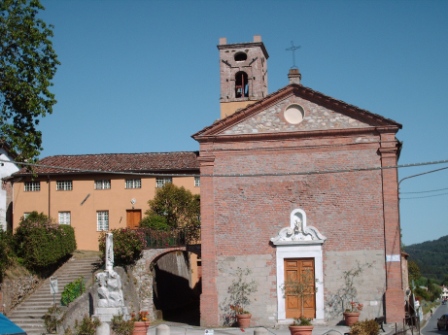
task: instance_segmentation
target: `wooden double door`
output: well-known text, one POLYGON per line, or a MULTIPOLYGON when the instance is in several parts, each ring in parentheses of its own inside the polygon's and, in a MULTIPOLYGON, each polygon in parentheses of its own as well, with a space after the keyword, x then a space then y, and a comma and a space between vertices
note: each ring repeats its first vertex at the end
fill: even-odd
POLYGON ((315 277, 315 269, 314 258, 306 258, 302 259, 284 259, 285 279, 285 298, 286 318, 297 318, 301 316, 303 310, 303 316, 307 318, 316 318, 315 277), (297 291, 306 292, 302 297, 297 294, 297 291))
POLYGON ((127 228, 134 229, 138 228, 141 220, 142 218, 142 214, 141 210, 136 210, 132 209, 134 210, 127 210, 126 213, 126 218, 127 228))

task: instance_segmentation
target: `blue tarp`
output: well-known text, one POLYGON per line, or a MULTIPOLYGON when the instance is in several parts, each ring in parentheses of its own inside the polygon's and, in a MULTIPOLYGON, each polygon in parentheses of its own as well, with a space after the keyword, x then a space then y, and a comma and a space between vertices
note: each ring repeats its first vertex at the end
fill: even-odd
POLYGON ((5 316, 4 315, 0 313, 0 334, 3 335, 26 335, 26 332, 5 316))

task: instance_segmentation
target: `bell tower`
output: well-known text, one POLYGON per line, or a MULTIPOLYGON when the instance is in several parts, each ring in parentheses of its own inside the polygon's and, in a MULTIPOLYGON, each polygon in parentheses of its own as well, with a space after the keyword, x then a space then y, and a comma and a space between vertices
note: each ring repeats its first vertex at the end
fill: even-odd
POLYGON ((227 44, 227 38, 220 38, 218 47, 220 60, 220 99, 221 119, 225 118, 238 110, 246 107, 265 97, 268 93, 267 81, 267 60, 269 56, 259 35, 255 35, 252 42, 232 44, 227 44))

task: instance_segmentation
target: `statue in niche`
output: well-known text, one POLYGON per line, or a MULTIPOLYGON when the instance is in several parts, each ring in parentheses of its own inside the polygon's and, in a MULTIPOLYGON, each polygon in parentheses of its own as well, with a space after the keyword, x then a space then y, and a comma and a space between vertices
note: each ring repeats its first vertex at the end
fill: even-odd
POLYGON ((280 242, 284 242, 288 243, 295 242, 305 242, 305 243, 313 241, 325 240, 326 239, 315 227, 311 226, 307 226, 306 221, 306 213, 302 210, 299 209, 292 211, 290 219, 290 226, 281 229, 276 237, 270 239, 275 243, 280 242))

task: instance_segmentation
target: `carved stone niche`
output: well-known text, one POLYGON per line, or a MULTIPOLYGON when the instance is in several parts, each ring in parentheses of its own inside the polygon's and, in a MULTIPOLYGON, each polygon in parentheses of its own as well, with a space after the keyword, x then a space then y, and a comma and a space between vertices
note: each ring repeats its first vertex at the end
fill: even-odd
POLYGON ((307 226, 307 222, 306 213, 301 209, 296 209, 291 212, 290 217, 290 225, 287 227, 281 229, 276 237, 271 238, 271 242, 275 245, 288 244, 305 244, 309 243, 316 244, 323 244, 326 239, 326 237, 321 234, 318 229, 312 226, 307 226))

